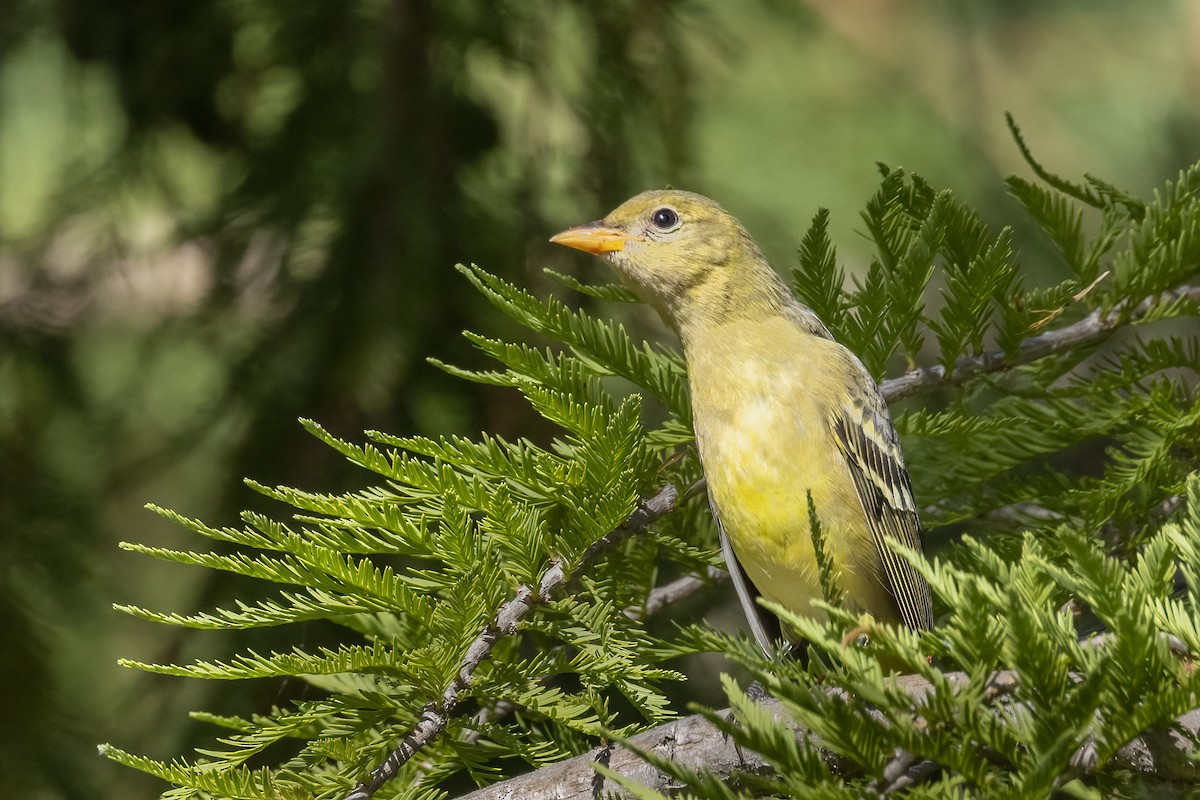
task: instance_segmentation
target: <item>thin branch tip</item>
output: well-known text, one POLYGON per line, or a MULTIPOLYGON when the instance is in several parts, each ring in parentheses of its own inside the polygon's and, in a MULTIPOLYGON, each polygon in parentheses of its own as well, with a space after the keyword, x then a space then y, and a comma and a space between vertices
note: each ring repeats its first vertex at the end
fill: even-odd
POLYGON ((914 395, 961 384, 981 374, 1014 368, 1066 350, 1098 344, 1119 328, 1142 320, 1163 303, 1173 303, 1185 300, 1200 300, 1200 286, 1184 285, 1143 298, 1136 306, 1125 300, 1106 312, 1096 308, 1080 320, 1067 326, 1035 335, 1022 340, 1015 355, 1010 356, 1000 349, 958 358, 949 374, 942 364, 915 369, 880 383, 880 390, 888 402, 894 402, 914 395))

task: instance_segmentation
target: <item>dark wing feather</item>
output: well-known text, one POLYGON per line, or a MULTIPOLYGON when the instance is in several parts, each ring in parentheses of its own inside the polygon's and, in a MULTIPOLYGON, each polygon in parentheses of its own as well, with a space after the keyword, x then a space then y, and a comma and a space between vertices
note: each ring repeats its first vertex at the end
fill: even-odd
POLYGON ((932 629, 932 605, 928 584, 920 573, 892 550, 888 542, 894 540, 918 551, 922 548, 919 524, 908 474, 903 462, 899 441, 881 396, 873 391, 865 403, 849 405, 834 421, 835 434, 846 459, 885 573, 888 587, 896 601, 903 621, 911 629, 932 629))
POLYGON ((777 618, 756 602, 760 593, 757 588, 745 573, 734 551, 723 526, 717 509, 710 497, 710 506, 719 531, 719 537, 723 556, 739 600, 756 641, 768 656, 772 655, 774 643, 780 638, 780 626, 777 618))

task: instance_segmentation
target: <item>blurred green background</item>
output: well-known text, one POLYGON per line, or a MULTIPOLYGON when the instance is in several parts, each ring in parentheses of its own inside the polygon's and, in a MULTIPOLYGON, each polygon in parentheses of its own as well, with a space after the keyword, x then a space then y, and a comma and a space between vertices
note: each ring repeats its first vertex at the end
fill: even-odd
MULTIPOLYGON (((180 611, 206 608, 255 589, 122 553, 119 540, 195 545, 141 508, 149 500, 216 524, 235 524, 239 508, 267 508, 240 478, 334 492, 364 481, 298 428, 303 415, 348 438, 369 427, 396 432, 549 435, 515 396, 455 382, 424 363, 425 355, 477 366, 459 330, 506 331, 452 267, 469 260, 544 293, 546 266, 600 280, 596 264, 545 243, 561 227, 598 217, 635 191, 670 184, 711 194, 742 219, 777 265, 786 268, 817 206, 832 208, 835 240, 851 271, 868 257, 857 214, 877 183, 876 160, 913 170, 975 204, 998 226, 1018 218, 1001 177, 1026 170, 1004 127, 1003 111, 1013 112, 1041 161, 1067 177, 1091 172, 1142 195, 1200 156, 1200 1, 908 2, 902 0, 529 2, 466 0, 257 0, 6 0, 0 9, 0 666, 0 796, 36 798, 153 797, 164 787, 96 757, 97 741, 164 758, 186 752, 209 735, 187 720, 189 708, 244 713, 289 700, 302 685, 212 685, 146 676, 117 667, 118 656, 161 662, 229 653, 236 641, 142 624, 110 610, 114 601, 180 611)), ((238 636, 256 649, 319 644, 329 631, 287 629, 238 636)), ((1033 280, 1054 278, 1055 258, 1020 226, 1017 237, 1033 280)), ((629 322, 652 337, 662 332, 652 317, 636 310, 629 322)))

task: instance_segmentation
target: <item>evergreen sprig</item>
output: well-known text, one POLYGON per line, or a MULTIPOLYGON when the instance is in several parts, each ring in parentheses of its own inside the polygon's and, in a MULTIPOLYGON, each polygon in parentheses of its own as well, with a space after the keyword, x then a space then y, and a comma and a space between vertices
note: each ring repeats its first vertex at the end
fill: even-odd
MULTIPOLYGON (((176 784, 175 797, 345 796, 411 730, 436 727, 417 760, 403 764, 383 794, 400 797, 423 797, 448 776, 463 769, 480 780, 500 777, 491 757, 516 757, 537 765, 578 752, 599 734, 666 719, 675 713, 659 687, 682 676, 655 664, 662 645, 624 613, 628 606, 645 606, 657 573, 653 567, 672 526, 667 523, 658 536, 628 541, 614 535, 643 513, 639 501, 672 476, 687 486, 697 478, 691 461, 663 465, 671 450, 642 425, 638 394, 616 399, 604 389, 599 376, 617 373, 658 388, 666 401, 686 405, 679 358, 631 343, 623 330, 552 302, 547 305, 477 269, 467 272, 492 299, 535 330, 571 340, 576 356, 470 335, 481 350, 501 363, 501 371, 463 375, 514 387, 564 432, 546 449, 526 440, 401 437, 370 431, 366 445, 345 442, 312 421, 302 421, 310 433, 379 480, 361 491, 335 495, 248 483, 251 487, 295 510, 293 525, 246 513, 243 528, 215 528, 156 507, 152 509, 222 549, 194 551, 126 544, 126 548, 164 561, 230 572, 278 586, 271 598, 186 616, 123 605, 117 608, 145 620, 201 629, 244 629, 321 619, 344 625, 353 643, 318 651, 244 652, 227 660, 175 665, 123 661, 124 665, 159 674, 226 680, 296 676, 327 692, 328 698, 248 719, 204 716, 227 730, 219 747, 205 750, 195 762, 160 762, 106 747, 108 756, 176 784), (286 741, 297 754, 275 770, 248 770, 245 762, 286 741), (511 720, 476 725, 460 708, 507 707, 511 720)), ((717 560, 711 541, 707 548, 677 548, 670 559, 694 572, 717 560)), ((678 430, 684 423, 668 413, 668 423, 678 430)))
MULTIPOLYGON (((808 665, 767 661, 755 644, 701 630, 665 639, 644 630, 643 613, 704 587, 719 556, 705 506, 666 487, 692 487, 701 476, 691 441, 685 365, 677 349, 633 341, 621 326, 552 298, 542 300, 473 265, 460 270, 492 304, 530 331, 527 342, 466 334, 493 368, 440 367, 461 378, 514 389, 560 432, 546 444, 491 436, 430 438, 369 432, 364 443, 349 442, 306 420, 306 429, 361 470, 363 489, 337 494, 248 484, 288 510, 288 519, 246 513, 240 527, 216 527, 155 508, 209 548, 124 547, 172 564, 224 571, 267 586, 250 601, 188 614, 117 606, 146 621, 207 630, 237 630, 324 620, 345 629, 343 643, 174 664, 122 663, 151 673, 222 680, 286 676, 308 682, 320 696, 250 717, 198 714, 222 733, 191 761, 160 762, 107 747, 109 757, 173 783, 171 797, 435 797, 455 774, 489 782, 510 775, 515 761, 541 767, 678 714, 662 685, 682 677, 665 658, 718 648, 750 670, 787 709, 793 722, 767 714, 727 681, 735 722, 714 714, 715 725, 774 764, 774 775, 743 778, 735 791, 711 774, 662 762, 663 769, 700 796, 727 797, 769 792, 816 797, 966 792, 1017 797, 1124 792, 1116 767, 1125 744, 1197 703, 1190 662, 1200 646, 1195 587, 1200 572, 1198 343, 1178 324, 1162 334, 1164 321, 1196 314, 1200 300, 1200 164, 1145 202, 1093 177, 1076 184, 1049 174, 1017 140, 1041 184, 1013 178, 1008 187, 1062 255, 1070 277, 1056 286, 1031 286, 1009 228, 993 232, 975 211, 918 176, 887 168, 862 217, 877 254, 848 287, 822 211, 803 238, 793 278, 798 292, 877 376, 901 367, 881 388, 891 400, 936 392, 935 402, 895 413, 919 505, 931 540, 967 527, 972 537, 932 562, 908 554, 932 585, 942 613, 935 631, 920 634, 877 624, 845 611, 826 579, 828 621, 781 616, 811 642, 808 665), (899 666, 929 687, 912 693, 886 674, 899 666), (614 395, 612 375, 631 381, 642 393, 614 395), (928 286, 937 276, 943 299, 929 305, 928 286), (796 719, 817 738, 796 740, 796 719), (1105 631, 1089 641, 1085 624, 1105 631)), ((626 290, 559 279, 601 303, 631 300, 626 290)))

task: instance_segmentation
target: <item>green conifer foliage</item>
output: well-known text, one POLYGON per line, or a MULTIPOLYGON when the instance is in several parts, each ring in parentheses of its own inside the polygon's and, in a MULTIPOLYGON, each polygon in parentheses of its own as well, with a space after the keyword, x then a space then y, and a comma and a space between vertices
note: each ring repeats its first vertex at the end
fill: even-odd
MULTIPOLYGON (((914 175, 887 168, 862 217, 878 254, 848 289, 822 210, 803 237, 793 277, 796 291, 868 365, 891 401, 924 395, 894 407, 924 522, 935 540, 968 535, 931 558, 906 553, 934 589, 939 624, 929 633, 884 626, 841 610, 834 582, 824 581, 831 618, 822 624, 773 609, 810 641, 808 661, 768 659, 751 642, 695 625, 665 640, 646 632, 641 618, 662 606, 656 588, 673 576, 707 576, 720 562, 690 439, 685 363, 671 346, 634 342, 622 326, 553 299, 541 300, 475 266, 460 269, 481 294, 551 348, 466 334, 497 367, 481 371, 440 365, 460 378, 514 389, 561 432, 547 445, 490 436, 431 439, 367 432, 365 444, 345 441, 307 420, 306 429, 363 470, 363 489, 336 495, 249 484, 287 509, 274 518, 246 513, 241 528, 217 528, 155 508, 214 549, 127 548, 164 561, 245 575, 277 586, 273 599, 189 615, 120 607, 147 621, 203 629, 241 629, 326 619, 345 628, 344 644, 181 664, 126 664, 152 673, 220 680, 293 677, 312 684, 312 697, 252 718, 197 714, 220 731, 212 748, 168 764, 105 746, 107 756, 173 783, 169 797, 310 798, 364 797, 437 797, 448 778, 465 773, 483 784, 572 756, 677 716, 663 685, 684 678, 666 660, 702 650, 721 650, 748 669, 778 702, 775 713, 726 680, 733 714, 706 712, 721 732, 765 757, 774 773, 726 780, 646 754, 696 796, 862 797, 905 790, 909 796, 1070 797, 1134 796, 1146 776, 1129 766, 1124 747, 1198 705, 1192 658, 1200 649, 1197 580, 1200 576, 1200 346, 1184 325, 1162 322, 1195 315, 1200 297, 1200 164, 1143 202, 1097 179, 1072 184, 1039 166, 1012 127, 1039 183, 1011 177, 1008 188, 1052 242, 1072 276, 1057 287, 1027 287, 1009 229, 992 231, 973 210, 914 175), (615 394, 613 375, 635 384, 640 393, 615 394), (927 286, 936 275, 942 299, 931 303, 927 286), (392 764, 368 778, 399 744, 392 764)), ((562 278, 567 287, 607 303, 632 300, 623 289, 562 278)), ((1184 768, 1153 779, 1180 780, 1184 768)))

